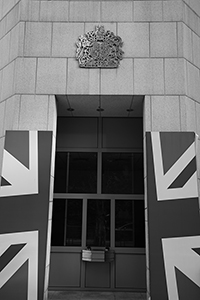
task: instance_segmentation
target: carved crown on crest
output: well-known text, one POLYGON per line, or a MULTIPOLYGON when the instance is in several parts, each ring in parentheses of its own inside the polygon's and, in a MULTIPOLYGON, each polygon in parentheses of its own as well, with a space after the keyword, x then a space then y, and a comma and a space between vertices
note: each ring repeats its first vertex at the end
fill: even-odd
POLYGON ((119 64, 120 60, 122 60, 123 52, 121 48, 123 44, 122 40, 119 36, 115 36, 113 32, 109 31, 105 31, 104 26, 96 26, 95 31, 91 31, 81 36, 76 44, 77 48, 76 53, 76 58, 79 63, 79 67, 86 68, 117 68, 119 64))

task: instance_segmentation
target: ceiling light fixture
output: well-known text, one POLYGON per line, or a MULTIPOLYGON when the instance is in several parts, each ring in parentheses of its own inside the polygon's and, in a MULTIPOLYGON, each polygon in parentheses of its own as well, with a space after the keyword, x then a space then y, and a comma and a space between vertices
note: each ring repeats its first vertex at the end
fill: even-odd
POLYGON ((98 106, 97 111, 100 112, 104 111, 104 109, 100 107, 99 108, 98 106))

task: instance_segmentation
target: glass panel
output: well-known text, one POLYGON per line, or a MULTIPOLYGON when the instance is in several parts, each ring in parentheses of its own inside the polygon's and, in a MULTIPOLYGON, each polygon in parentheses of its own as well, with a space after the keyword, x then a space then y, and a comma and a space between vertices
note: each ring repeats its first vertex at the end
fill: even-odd
POLYGON ((52 228, 51 245, 54 246, 64 246, 64 236, 65 218, 65 199, 54 199, 53 204, 53 209, 52 224, 52 228))
POLYGON ((53 207, 52 228, 52 235, 51 242, 52 246, 81 246, 82 226, 82 199, 54 199, 53 207))
POLYGON ((134 218, 135 236, 135 247, 145 247, 145 220, 144 201, 137 200, 139 201, 134 201, 134 218))
MULTIPOLYGON (((77 118, 73 117, 58 117, 57 128, 57 148, 97 148, 97 118, 89 117, 90 118, 85 118, 79 117, 77 118)), ((89 100, 81 99, 83 102, 89 100)), ((70 99, 74 96, 70 95, 70 99)), ((83 95, 87 98, 89 96, 83 95)), ((74 95, 75 98, 78 97, 74 95)), ((141 135, 142 137, 142 132, 141 135)))
POLYGON ((95 246, 104 247, 109 247, 110 245, 110 200, 97 200, 89 199, 88 201, 87 214, 87 242, 86 240, 87 247, 95 246))
POLYGON ((144 181, 143 174, 143 153, 102 153, 102 192, 106 194, 143 194, 143 182, 144 181))
POLYGON ((140 200, 116 200, 115 209, 115 247, 145 247, 145 231, 144 208, 144 201, 140 200))
POLYGON ((114 117, 116 118, 103 118, 102 123, 103 144, 103 148, 133 148, 137 149, 143 147, 143 122, 142 118, 118 118, 114 117))
POLYGON ((66 192, 67 174, 67 168, 68 162, 67 164, 68 158, 68 153, 64 152, 56 152, 55 165, 55 175, 54 188, 54 192, 57 193, 64 193, 66 192))
POLYGON ((73 152, 75 153, 70 153, 69 174, 69 183, 68 192, 71 193, 96 193, 97 191, 97 153, 93 153, 73 152))
POLYGON ((136 194, 144 194, 144 174, 143 157, 143 153, 134 153, 133 162, 133 172, 134 184, 134 188, 133 193, 136 194))
POLYGON ((97 193, 97 153, 81 152, 56 152, 55 169, 55 176, 54 193, 97 193))
POLYGON ((68 199, 67 202, 67 213, 66 232, 66 246, 81 246, 82 226, 82 200, 80 199, 68 199))

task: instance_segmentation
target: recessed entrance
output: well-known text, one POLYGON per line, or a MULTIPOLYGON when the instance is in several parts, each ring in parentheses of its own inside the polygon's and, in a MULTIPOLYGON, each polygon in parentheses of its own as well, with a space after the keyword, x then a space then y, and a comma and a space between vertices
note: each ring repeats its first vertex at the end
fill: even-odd
POLYGON ((145 240, 143 160, 143 139, 142 118, 105 117, 58 117, 58 129, 56 159, 52 229, 52 240, 50 282, 50 289, 74 289, 121 290, 144 291, 146 287, 145 240), (88 260, 84 258, 85 253, 90 256, 88 260))

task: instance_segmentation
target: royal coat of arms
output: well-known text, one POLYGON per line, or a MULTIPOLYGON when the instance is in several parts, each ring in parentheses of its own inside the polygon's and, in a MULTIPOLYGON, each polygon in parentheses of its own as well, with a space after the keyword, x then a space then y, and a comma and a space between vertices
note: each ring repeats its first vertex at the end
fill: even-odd
POLYGON ((95 31, 91 31, 79 37, 79 41, 76 44, 77 48, 76 53, 76 58, 79 63, 79 67, 86 68, 117 68, 124 52, 121 49, 123 44, 122 40, 119 36, 115 36, 113 32, 109 31, 105 31, 104 26, 96 26, 95 31))

